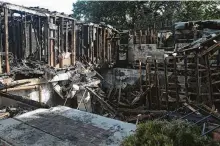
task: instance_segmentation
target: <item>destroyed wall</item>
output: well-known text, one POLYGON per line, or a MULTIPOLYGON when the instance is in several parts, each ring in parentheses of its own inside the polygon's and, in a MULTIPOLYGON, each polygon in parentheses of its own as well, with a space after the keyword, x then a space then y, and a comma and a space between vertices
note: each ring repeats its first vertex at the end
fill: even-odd
POLYGON ((85 61, 90 62, 94 64, 102 66, 106 64, 108 65, 116 61, 116 50, 119 44, 118 43, 119 37, 118 39, 117 33, 118 35, 118 31, 112 27, 108 25, 102 24, 95 24, 91 23, 87 24, 83 23, 78 23, 77 30, 77 44, 76 55, 81 61, 85 61))
POLYGON ((163 59, 164 52, 171 51, 175 48, 171 45, 173 45, 173 42, 171 30, 168 32, 169 31, 164 31, 158 30, 156 31, 156 28, 153 28, 149 29, 149 28, 145 30, 139 30, 127 31, 121 32, 120 48, 121 50, 125 50, 124 53, 121 51, 124 58, 120 58, 123 60, 128 60, 126 61, 130 64, 134 64, 134 63, 139 61, 144 62, 146 62, 147 57, 151 57, 161 59, 163 59), (127 40, 125 39, 127 36, 127 40), (158 31, 158 35, 157 32, 158 31))
POLYGON ((108 68, 114 65, 116 58, 116 54, 119 43, 118 31, 111 26, 104 24, 81 23, 69 16, 58 12, 52 12, 46 9, 37 7, 26 7, 8 3, 0 2, 1 19, 0 48, 3 51, 0 55, 4 56, 0 60, 0 72, 3 77, 12 80, 7 82, 2 81, 3 86, 0 90, 1 90, 10 97, 14 95, 46 104, 50 106, 64 104, 72 107, 72 97, 80 106, 78 108, 92 112, 90 92, 86 92, 85 85, 90 86, 98 86, 100 79, 89 77, 85 78, 85 73, 77 73, 79 76, 79 82, 72 81, 68 78, 64 81, 51 81, 58 74, 69 73, 73 70, 78 70, 76 60, 81 61, 83 68, 88 72, 97 68, 108 68), (23 83, 25 80, 32 83, 23 83), (76 94, 74 91, 80 87, 76 94), (86 104, 81 104, 83 100, 86 104), (21 81, 23 85, 19 85, 21 81), (68 91, 70 94, 66 95, 68 91))
MULTIPOLYGON (((135 69, 117 68, 113 68, 113 69, 106 71, 108 72, 101 75, 105 78, 105 81, 103 81, 103 87, 108 88, 110 88, 112 85, 116 87, 117 88, 121 88, 119 87, 126 88, 128 86, 132 86, 139 83, 140 77, 144 83, 145 81, 146 83, 146 70, 142 69, 140 73, 140 70, 135 69)), ((162 85, 164 83, 163 74, 164 73, 159 71, 158 73, 159 81, 162 85)), ((152 73, 153 75, 153 70, 152 73)))
POLYGON ((188 45, 194 41, 199 39, 204 38, 210 35, 219 33, 219 24, 220 24, 219 20, 205 20, 203 21, 198 21, 182 22, 178 22, 174 24, 175 34, 175 49, 178 50, 178 48, 182 48, 188 45))
MULTIPOLYGON (((2 14, 4 14, 1 24, 5 24, 1 28, 1 37, 0 46, 3 51, 8 53, 12 57, 9 64, 6 58, 11 57, 4 54, 2 66, 7 64, 7 72, 8 74, 11 64, 20 60, 30 59, 33 61, 41 61, 53 67, 63 68, 65 66, 69 66, 74 65, 76 58, 81 61, 90 62, 94 64, 110 64, 116 60, 116 51, 118 44, 119 37, 117 35, 118 31, 111 26, 104 24, 89 24, 77 22, 72 17, 56 12, 50 12, 49 10, 37 7, 26 7, 0 2, 2 14)), ((3 68, 5 72, 6 68, 3 68)))
POLYGON ((133 45, 129 46, 130 50, 129 57, 129 61, 138 60, 142 61, 140 62, 144 62, 146 61, 146 57, 151 57, 161 59, 163 58, 163 55, 165 51, 163 50, 159 50, 157 49, 157 45, 155 44, 135 44, 133 45))

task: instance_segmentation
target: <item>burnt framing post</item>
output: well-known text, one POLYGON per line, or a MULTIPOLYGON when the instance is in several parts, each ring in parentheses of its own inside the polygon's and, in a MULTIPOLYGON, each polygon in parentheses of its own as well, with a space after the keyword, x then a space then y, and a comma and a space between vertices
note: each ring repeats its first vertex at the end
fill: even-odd
POLYGON ((139 61, 139 73, 140 77, 139 78, 140 92, 142 92, 142 63, 140 59, 139 61))
POLYGON ((5 28, 4 26, 5 30, 4 28, 5 38, 5 52, 6 56, 5 59, 6 61, 5 60, 6 64, 6 73, 8 73, 9 75, 10 71, 9 58, 9 48, 8 37, 9 39, 8 32, 8 8, 4 8, 4 24, 5 28))
MULTIPOLYGON (((0 52, 4 51, 3 50, 2 45, 2 33, 0 33, 0 52)), ((2 56, 0 56, 0 75, 2 72, 2 56)), ((2 20, 1 22, 2 18, 0 16, 0 27, 2 24, 2 20)), ((1 32, 1 27, 0 30, 1 32)))
POLYGON ((161 106, 161 103, 159 95, 159 88, 158 75, 158 66, 157 61, 158 60, 154 59, 155 74, 155 82, 156 92, 156 96, 157 106, 159 110, 161 106))
POLYGON ((185 94, 187 101, 189 100, 188 91, 188 73, 187 75, 188 71, 187 66, 188 61, 187 56, 187 52, 185 52, 184 57, 184 76, 185 80, 184 78, 185 82, 185 94))
POLYGON ((59 30, 59 44, 60 42, 59 47, 59 51, 60 55, 59 60, 59 67, 62 68, 63 68, 63 57, 62 53, 64 52, 64 18, 60 18, 59 23, 60 23, 59 30))
POLYGON ((30 21, 29 26, 29 49, 31 55, 32 53, 32 23, 30 21))
POLYGON ((207 68, 206 66, 208 74, 208 81, 209 95, 209 105, 212 106, 213 104, 213 93, 212 84, 211 75, 210 64, 209 59, 207 54, 205 57, 206 64, 207 68))
POLYGON ((72 43, 71 48, 71 64, 74 65, 75 65, 76 59, 76 32, 75 34, 76 30, 75 21, 74 19, 72 22, 72 36, 71 34, 72 38, 72 42, 71 45, 72 43))
POLYGON ((49 50, 50 54, 50 66, 53 66, 54 68, 55 64, 55 60, 54 62, 55 58, 55 31, 53 27, 55 23, 55 18, 54 17, 50 17, 50 23, 49 28, 50 32, 49 30, 50 34, 50 52, 49 50))
POLYGON ((198 54, 198 52, 195 52, 195 56, 196 70, 196 88, 197 96, 196 100, 199 104, 200 100, 200 80, 199 65, 199 59, 200 61, 198 54))
POLYGON ((65 34, 65 52, 68 52, 68 37, 69 23, 67 19, 66 23, 65 34))
POLYGON ((38 56, 40 61, 42 60, 42 55, 41 57, 42 53, 42 49, 40 48, 42 48, 42 44, 41 31, 41 20, 40 16, 37 20, 38 24, 37 25, 37 30, 38 28, 37 33, 38 41, 39 45, 39 49, 38 54, 39 52, 38 56))
POLYGON ((168 76, 167 65, 168 67, 167 63, 167 59, 165 56, 164 61, 164 70, 165 84, 165 90, 166 104, 168 110, 169 106, 169 102, 168 93, 169 95, 168 90, 168 76))
POLYGON ((47 17, 44 21, 44 44, 45 54, 44 55, 45 61, 47 61, 49 65, 49 59, 48 61, 49 56, 48 58, 49 53, 48 49, 49 51, 48 45, 49 47, 48 43, 49 44, 48 40, 49 38, 48 26, 49 28, 48 23, 48 19, 47 17))
POLYGON ((175 55, 173 59, 174 59, 174 70, 175 82, 176 96, 176 102, 177 106, 176 104, 177 108, 181 105, 179 103, 180 101, 178 87, 178 81, 177 68, 177 59, 175 55))

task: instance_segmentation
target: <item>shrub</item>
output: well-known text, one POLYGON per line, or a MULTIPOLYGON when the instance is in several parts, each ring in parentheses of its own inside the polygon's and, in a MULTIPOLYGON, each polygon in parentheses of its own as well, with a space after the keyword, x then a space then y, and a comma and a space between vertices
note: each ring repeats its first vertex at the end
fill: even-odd
POLYGON ((128 137, 122 142, 122 146, 220 146, 220 144, 216 142, 214 142, 210 136, 201 136, 201 128, 197 126, 193 126, 189 123, 184 121, 179 120, 175 120, 170 122, 166 121, 149 121, 149 122, 138 125, 137 129, 134 135, 132 135, 128 137))

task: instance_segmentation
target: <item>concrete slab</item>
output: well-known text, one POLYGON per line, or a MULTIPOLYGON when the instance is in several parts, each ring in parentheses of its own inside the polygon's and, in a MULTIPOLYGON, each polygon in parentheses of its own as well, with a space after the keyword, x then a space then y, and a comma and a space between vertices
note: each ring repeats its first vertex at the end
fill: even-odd
POLYGON ((49 109, 39 109, 24 114, 17 117, 4 120, 0 121, 0 138, 5 141, 6 141, 12 145, 18 146, 23 145, 33 146, 36 145, 63 145, 92 146, 98 146, 96 145, 105 146, 115 146, 120 145, 121 141, 127 136, 133 133, 136 128, 134 124, 127 123, 93 114, 81 111, 67 107, 63 106, 59 106, 49 109))

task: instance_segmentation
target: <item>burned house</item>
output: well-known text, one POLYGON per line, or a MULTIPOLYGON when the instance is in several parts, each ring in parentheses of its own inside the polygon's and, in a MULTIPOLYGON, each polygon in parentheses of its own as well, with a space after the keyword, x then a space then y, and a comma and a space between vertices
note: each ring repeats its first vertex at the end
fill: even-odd
POLYGON ((70 16, 56 12, 52 12, 46 9, 37 7, 26 7, 8 3, 0 2, 1 20, 0 46, 1 54, 0 62, 1 80, 0 106, 1 110, 0 115, 2 120, 0 126, 7 126, 2 128, 2 132, 12 136, 0 135, 1 145, 19 145, 23 144, 32 145, 40 144, 46 145, 50 144, 54 145, 120 145, 120 141, 135 130, 135 125, 91 114, 96 112, 95 105, 104 102, 96 94, 97 90, 101 90, 100 83, 104 78, 94 69, 104 68, 108 68, 114 65, 116 60, 116 51, 118 47, 119 40, 118 31, 109 25, 103 24, 89 24, 78 22, 70 16), (66 126, 70 132, 62 131, 63 126, 57 126, 55 121, 66 126), (58 105, 63 105, 66 107, 56 107, 55 110, 47 108, 58 105), (30 118, 33 113, 33 119, 36 123, 31 123, 30 118), (72 108, 67 108, 66 105, 77 109, 71 112, 72 108), (83 110, 88 112, 81 112, 75 115, 78 110, 83 110), (36 120, 36 116, 41 116, 38 122, 36 120), (20 119, 17 116, 22 114, 24 117, 20 119), (5 123, 12 123, 12 125, 5 125, 5 123), (46 113, 40 113, 46 109, 46 113), (56 127, 56 131, 51 127, 56 127), (65 111, 68 113, 60 114, 65 111), (26 117, 23 113, 27 113, 26 117), (65 117, 69 113, 69 117, 65 117), (95 132, 97 136, 93 136, 95 132))
MULTIPOLYGON (((50 90, 46 93, 49 99, 53 94, 53 88, 57 88, 58 84, 61 89, 61 83, 57 84, 56 87, 53 84, 58 82, 60 79, 53 79, 55 73, 56 75, 59 71, 64 72, 67 70, 75 69, 75 65, 81 68, 83 66, 76 63, 78 60, 88 66, 96 64, 94 68, 101 67, 108 67, 115 63, 116 58, 115 53, 118 45, 117 30, 110 26, 105 24, 89 24, 78 22, 71 17, 62 13, 52 12, 46 9, 37 7, 25 7, 2 2, 1 3, 1 22, 0 47, 2 51, 1 58, 1 72, 4 76, 2 77, 4 85, 8 79, 7 85, 13 81, 22 82, 30 82, 34 84, 32 88, 21 88, 21 90, 29 90, 38 89, 41 85, 44 93, 44 86, 47 86, 47 82, 51 82, 52 87, 48 86, 45 90, 50 90)), ((61 90, 56 90, 54 91, 62 97, 61 90)), ((39 101, 46 103, 46 101, 40 99, 41 91, 39 91, 39 101)), ((36 93, 32 97, 36 99, 36 93)), ((26 84, 26 86, 30 86, 30 84, 26 84)), ((26 93, 31 96, 31 93, 26 93)), ((10 92, 10 89, 6 90, 10 92)))
MULTIPOLYGON (((201 21, 176 23, 173 30, 168 28, 158 29, 153 26, 143 30, 119 31, 111 26, 104 23, 96 24, 77 21, 70 16, 57 12, 52 12, 46 9, 37 7, 26 7, 0 2, 0 21, 1 25, 0 42, 0 76, 1 82, 0 91, 1 119, 5 119, 0 122, 0 137, 2 144, 11 141, 15 146, 24 143, 31 145, 50 139, 46 145, 55 143, 65 145, 119 145, 123 138, 131 134, 136 129, 136 125, 125 122, 134 123, 138 120, 149 120, 166 115, 168 110, 180 109, 183 104, 187 109, 182 113, 195 115, 199 109, 193 111, 195 104, 202 104, 216 115, 210 108, 218 109, 219 81, 219 44, 220 38, 218 21, 201 21), (34 130, 33 139, 28 138, 34 130), (94 134, 99 135, 94 138, 94 134), (38 139, 39 135, 43 135, 38 139)), ((206 118, 200 115, 197 120, 206 118)))

